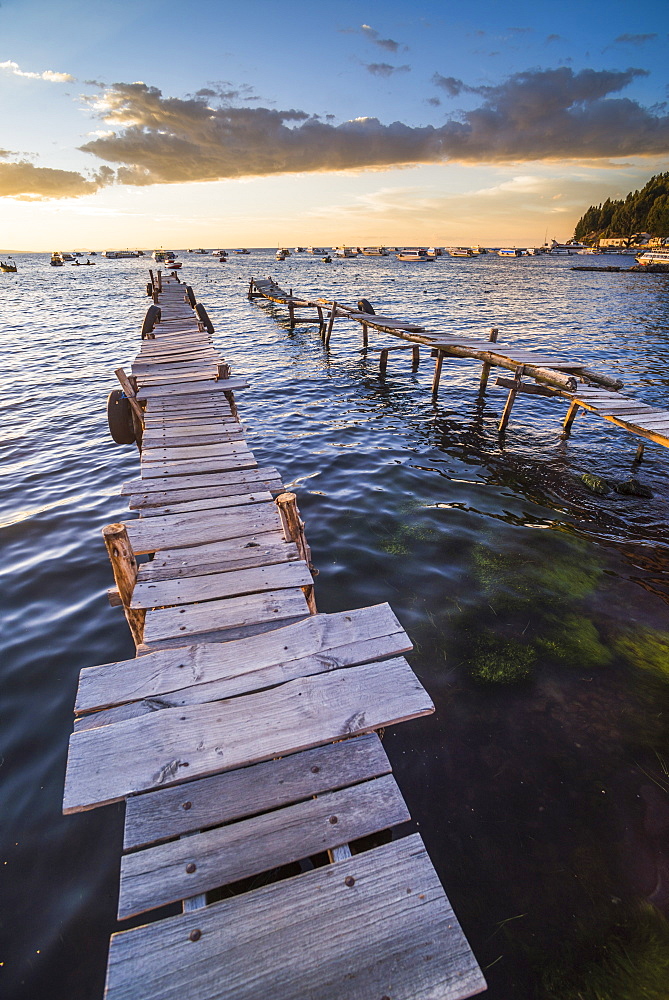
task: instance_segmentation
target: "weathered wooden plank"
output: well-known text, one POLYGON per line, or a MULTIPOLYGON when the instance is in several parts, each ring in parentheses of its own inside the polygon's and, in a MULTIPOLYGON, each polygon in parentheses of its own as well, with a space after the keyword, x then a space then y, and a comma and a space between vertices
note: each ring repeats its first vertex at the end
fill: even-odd
POLYGON ((224 440, 222 438, 212 444, 189 446, 157 446, 143 447, 141 452, 142 470, 143 475, 146 463, 164 464, 173 461, 186 461, 203 458, 218 458, 223 455, 239 453, 250 453, 246 441, 237 439, 224 440))
POLYGON ((356 665, 369 660, 396 655, 411 649, 411 642, 387 603, 367 608, 327 615, 318 614, 292 625, 242 640, 188 646, 175 650, 157 651, 140 658, 87 668, 81 671, 75 709, 79 713, 126 702, 162 698, 189 685, 200 686, 221 680, 229 686, 226 697, 323 671, 356 665))
POLYGON ((152 552, 167 548, 182 548, 281 528, 280 516, 274 504, 254 504, 250 509, 238 508, 223 509, 212 512, 196 512, 128 521, 126 527, 135 554, 152 552))
POLYGON ((124 483, 121 489, 121 495, 131 495, 133 499, 137 497, 145 497, 149 500, 151 494, 167 492, 172 496, 174 491, 220 489, 224 490, 229 487, 235 489, 241 485, 245 492, 247 486, 254 488, 256 484, 268 489, 273 489, 268 484, 281 480, 279 474, 273 467, 257 468, 251 469, 239 470, 211 475, 195 476, 185 476, 177 479, 172 477, 165 479, 162 484, 158 479, 149 480, 135 479, 124 483))
POLYGON ((216 381, 209 381, 191 384, 163 386, 147 386, 137 393, 139 399, 151 399, 155 397, 184 395, 182 394, 195 395, 216 394, 220 392, 236 391, 250 387, 248 381, 240 376, 216 381))
POLYGON ((243 494, 194 500, 179 503, 175 503, 162 507, 146 507, 141 510, 142 517, 157 516, 162 516, 199 510, 211 510, 222 508, 249 505, 256 503, 266 503, 272 500, 271 493, 264 491, 253 494, 243 494))
POLYGON ((64 813, 76 812, 118 800, 130 794, 164 786, 287 754, 433 712, 433 704, 403 657, 379 663, 373 663, 295 680, 274 688, 210 704, 164 710, 140 718, 71 735, 65 787, 64 813))
MULTIPOLYGON (((121 919, 296 861, 407 821, 410 815, 392 774, 351 787, 323 793, 316 798, 287 806, 202 833, 127 855, 122 859, 118 915, 121 919)), ((253 786, 247 785, 248 796, 253 796, 253 786)))
MULTIPOLYGON (((249 624, 283 620, 309 614, 309 608, 300 589, 281 588, 248 595, 208 601, 202 604, 148 611, 145 619, 143 639, 146 646, 172 638, 187 642, 194 636, 249 624)), ((292 566, 293 562, 281 565, 292 566)))
POLYGON ((357 856, 201 909, 112 935, 107 976, 106 1000, 253 1000, 267 996, 277 1000, 379 1000, 385 996, 397 1000, 462 1000, 486 989, 486 983, 441 886, 418 833, 357 856))
POLYGON ((163 581, 138 582, 133 591, 131 608, 144 609, 207 602, 218 599, 292 587, 311 586, 313 579, 306 563, 296 560, 261 567, 210 574, 205 576, 163 581))
MULTIPOLYGON (((332 669, 337 665, 342 666, 380 659, 407 648, 407 644, 400 635, 364 640, 336 650, 336 663, 325 657, 310 657, 263 669, 188 686, 156 697, 125 703, 78 717, 75 721, 75 731, 94 728, 149 714, 159 710, 222 700, 237 695, 259 690, 303 676, 311 676, 332 669)), ((155 655, 156 651, 174 653, 185 647, 156 650, 152 652, 150 646, 147 655, 155 655)), ((216 635, 212 640, 200 645, 216 645, 216 635)), ((257 638, 256 634, 245 638, 257 638)), ((147 658, 141 655, 140 662, 147 658)))
POLYGON ((238 423, 234 426, 217 429, 209 423, 203 423, 197 431, 191 430, 189 435, 172 435, 168 429, 157 432, 153 430, 144 433, 142 441, 143 448, 149 453, 159 448, 180 449, 201 446, 213 446, 221 442, 227 443, 244 439, 244 432, 238 423))
POLYGON ((243 536, 228 543, 220 543, 219 551, 210 551, 217 543, 191 549, 171 550, 164 550, 157 554, 155 559, 140 565, 138 579, 143 582, 162 580, 169 580, 249 568, 293 560, 299 557, 295 543, 285 541, 278 530, 254 536, 243 536), (173 558, 163 559, 164 556, 175 556, 189 554, 189 558, 173 558), (207 550, 203 555, 202 548, 207 550))
POLYGON ((142 472, 143 479, 177 477, 252 468, 256 465, 255 459, 251 451, 238 450, 227 454, 223 454, 219 457, 213 457, 189 460, 174 461, 163 463, 147 463, 143 465, 142 472))
POLYGON ((128 850, 247 817, 390 773, 391 767, 379 738, 374 732, 364 735, 251 766, 169 788, 129 797, 126 803, 124 838, 124 849, 128 850))

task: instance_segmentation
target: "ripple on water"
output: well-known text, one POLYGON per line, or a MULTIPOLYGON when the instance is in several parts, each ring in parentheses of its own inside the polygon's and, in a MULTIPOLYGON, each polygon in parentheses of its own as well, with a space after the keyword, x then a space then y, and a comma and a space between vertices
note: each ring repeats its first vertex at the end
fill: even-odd
MULTIPOLYGON (((507 393, 491 381, 484 399, 478 396, 480 364, 445 362, 438 403, 431 401, 431 363, 424 349, 417 373, 402 352, 391 353, 385 381, 378 378, 378 353, 361 354, 359 328, 337 320, 328 354, 310 321, 290 331, 282 310, 245 299, 249 276, 268 273, 301 293, 352 302, 366 296, 377 309, 422 321, 433 329, 485 336, 498 325, 501 339, 571 352, 593 367, 622 377, 632 395, 664 407, 669 355, 669 312, 665 277, 572 272, 569 260, 440 259, 424 274, 391 258, 324 263, 298 254, 281 266, 265 251, 223 267, 206 258, 188 258, 184 270, 216 325, 216 340, 236 373, 250 376, 251 386, 238 399, 250 444, 262 466, 275 465, 298 494, 316 566, 318 608, 329 612, 388 600, 416 643, 410 661, 435 700, 437 715, 389 730, 385 742, 398 778, 452 902, 490 982, 489 1000, 540 995, 546 951, 565 962, 582 934, 603 935, 617 913, 643 898, 665 907, 659 885, 665 819, 651 789, 666 789, 666 681, 644 668, 643 649, 668 631, 667 451, 651 444, 638 474, 653 489, 653 499, 590 495, 579 481, 582 471, 628 479, 636 444, 623 432, 589 415, 580 415, 568 442, 560 441, 559 426, 566 404, 541 398, 518 398, 504 443, 496 430, 507 393), (506 683, 520 661, 527 664, 523 679, 506 683)), ((112 582, 99 530, 128 514, 117 488, 137 474, 137 449, 113 447, 106 429, 105 404, 118 365, 130 366, 148 299, 142 295, 149 261, 104 261, 85 271, 49 268, 46 255, 20 257, 20 273, 2 307, 6 368, 1 459, 9 487, 0 501, 0 575, 7 606, 1 682, 4 855, 7 877, 8 946, 0 959, 11 1000, 85 1000, 102 995, 108 936, 113 926, 123 816, 115 806, 71 818, 59 815, 66 751, 79 669, 133 655, 121 613, 104 596, 112 582)), ((372 333, 372 347, 388 340, 372 333)))

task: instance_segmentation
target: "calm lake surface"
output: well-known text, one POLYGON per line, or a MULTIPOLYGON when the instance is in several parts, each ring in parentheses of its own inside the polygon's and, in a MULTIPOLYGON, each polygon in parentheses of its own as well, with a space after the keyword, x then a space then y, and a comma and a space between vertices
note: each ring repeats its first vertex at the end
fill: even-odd
MULTIPOLYGON (((588 258, 440 259, 427 265, 364 257, 326 264, 303 253, 277 264, 271 251, 256 251, 221 264, 209 257, 183 254, 183 277, 206 306, 224 356, 252 385, 237 397, 249 442, 261 464, 276 466, 297 494, 316 566, 318 610, 329 612, 388 601, 416 644, 409 660, 436 704, 435 715, 387 730, 384 742, 409 808, 490 986, 489 1000, 551 1000, 587 984, 608 940, 623 939, 646 962, 644 926, 661 938, 669 905, 669 751, 667 743, 669 600, 669 450, 648 443, 643 463, 633 472, 637 439, 591 415, 579 415, 568 442, 559 436, 566 402, 519 395, 502 447, 495 430, 507 395, 491 381, 485 397, 478 394, 480 363, 445 361, 438 403, 431 400, 432 361, 424 348, 418 372, 411 372, 410 352, 391 352, 386 380, 378 376, 378 353, 361 354, 359 326, 337 320, 328 353, 309 323, 289 331, 285 310, 246 301, 249 278, 271 274, 286 288, 351 303, 363 296, 386 314, 410 317, 433 329, 484 335, 497 325, 502 339, 559 349, 622 379, 629 394, 666 408, 669 362, 669 276, 574 272, 588 258), (653 498, 590 494, 579 480, 586 470, 619 481, 635 475, 653 490, 653 498)), ((114 930, 123 816, 118 805, 62 818, 63 778, 79 669, 134 655, 123 614, 105 599, 112 577, 99 529, 127 515, 119 485, 138 474, 138 450, 114 445, 107 431, 105 404, 116 366, 128 367, 138 350, 149 260, 97 260, 94 268, 50 268, 48 255, 18 255, 18 274, 0 274, 3 377, 1 530, 4 631, 0 684, 3 906, 0 993, 11 1000, 94 1000, 102 997, 109 934, 114 930)), ((395 339, 371 332, 370 346, 388 346, 395 339)))

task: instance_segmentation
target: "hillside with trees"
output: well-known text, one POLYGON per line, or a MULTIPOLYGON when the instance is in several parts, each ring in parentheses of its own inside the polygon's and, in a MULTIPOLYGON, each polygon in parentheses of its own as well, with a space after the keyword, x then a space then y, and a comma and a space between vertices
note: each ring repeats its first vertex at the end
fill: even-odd
POLYGON ((653 236, 665 238, 669 237, 669 172, 653 176, 643 188, 627 195, 626 199, 618 200, 607 199, 602 205, 589 207, 575 227, 574 235, 575 239, 593 243, 600 238, 623 238, 632 243, 634 234, 646 232, 653 236))

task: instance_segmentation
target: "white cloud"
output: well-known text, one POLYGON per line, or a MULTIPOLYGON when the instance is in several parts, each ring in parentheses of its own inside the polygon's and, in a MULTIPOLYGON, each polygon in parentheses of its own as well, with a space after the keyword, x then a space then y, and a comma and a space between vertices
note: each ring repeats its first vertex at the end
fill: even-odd
POLYGON ((9 60, 0 63, 0 68, 7 71, 16 76, 32 79, 39 79, 51 82, 63 83, 64 82, 75 82, 75 77, 67 73, 58 72, 51 70, 46 70, 42 72, 37 72, 23 71, 16 62, 9 60))

